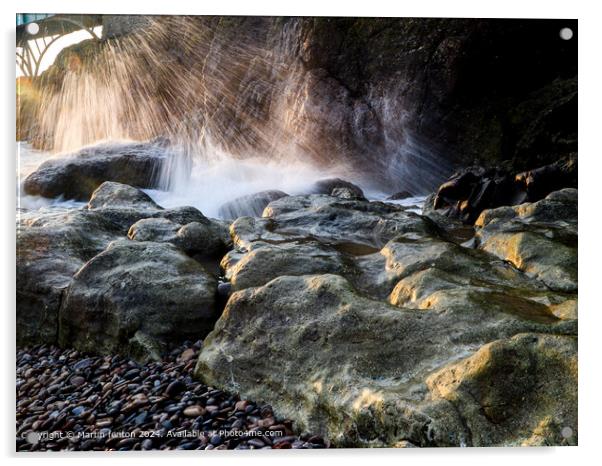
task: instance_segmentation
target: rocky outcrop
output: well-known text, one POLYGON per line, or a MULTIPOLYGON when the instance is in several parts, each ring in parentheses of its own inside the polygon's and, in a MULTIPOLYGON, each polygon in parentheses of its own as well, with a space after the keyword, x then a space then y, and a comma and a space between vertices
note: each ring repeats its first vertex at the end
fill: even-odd
MULTIPOLYGON (((482 438, 471 438, 470 426, 464 423, 465 413, 447 401, 433 401, 425 381, 435 370, 464 359, 485 343, 524 332, 575 334, 574 322, 563 322, 552 319, 543 324, 537 314, 519 316, 493 310, 476 313, 471 309, 457 309, 441 312, 401 309, 363 296, 355 291, 349 282, 336 274, 298 277, 280 277, 259 288, 250 288, 233 294, 222 316, 205 341, 196 369, 196 375, 211 384, 238 391, 242 395, 270 401, 276 412, 295 420, 300 429, 312 429, 323 434, 340 446, 388 446, 403 439, 420 446, 503 444, 520 439, 523 433, 493 436, 494 426, 483 426, 482 438)), ((574 420, 575 404, 569 400, 566 407, 567 417, 555 416, 558 407, 553 400, 558 384, 568 391, 570 381, 574 381, 574 364, 563 360, 556 367, 563 370, 561 382, 550 366, 538 374, 542 402, 534 408, 518 394, 529 392, 535 381, 521 375, 521 366, 514 369, 517 375, 510 379, 518 384, 512 391, 513 408, 508 407, 508 416, 538 410, 532 423, 545 422, 547 416, 560 424, 574 420)), ((569 345, 561 357, 575 358, 574 346, 569 345)), ((479 382, 486 388, 489 383, 481 378, 479 382)), ((470 383, 468 377, 455 383, 470 383)), ((495 364, 504 364, 500 357, 495 364)))
MULTIPOLYGON (((432 231, 433 225, 429 220, 407 211, 403 207, 385 203, 343 199, 325 195, 307 195, 305 196, 291 196, 274 201, 267 206, 263 215, 266 219, 264 224, 269 231, 290 237, 311 237, 336 244, 348 243, 380 248, 390 240, 402 234, 424 234, 432 231)), ((236 231, 236 221, 231 229, 235 241, 245 239, 236 231)))
MULTIPOLYGON (((75 274, 89 261, 105 250, 112 241, 126 238, 128 230, 139 231, 140 223, 176 225, 173 242, 183 254, 202 259, 215 281, 220 256, 229 246, 230 240, 226 227, 219 222, 209 220, 197 209, 190 207, 164 209, 156 204, 143 192, 133 187, 113 182, 105 182, 93 193, 87 206, 81 209, 51 209, 47 211, 22 212, 19 216, 17 226, 17 338, 18 344, 56 343, 59 331, 59 310, 64 300, 66 290, 75 274)), ((150 233, 147 229, 147 237, 134 239, 152 240, 154 245, 168 240, 159 236, 156 231, 150 233)), ((135 254, 130 254, 132 274, 142 265, 135 262, 135 254)), ((186 294, 179 290, 174 290, 175 294, 186 294)), ((76 346, 86 342, 75 341, 76 346)), ((122 343, 109 343, 115 346, 122 343)), ((126 263, 121 266, 127 269, 126 263)))
POLYGON ((58 211, 42 214, 36 212, 22 213, 17 223, 16 286, 17 305, 16 320, 17 341, 19 344, 50 343, 56 342, 58 327, 58 313, 64 289, 69 285, 72 277, 83 264, 102 251, 110 241, 118 236, 118 227, 96 212, 84 210, 58 211))
POLYGON ((112 182, 105 182, 93 193, 87 206, 88 210, 97 212, 118 226, 124 235, 128 233, 130 226, 139 220, 150 218, 163 218, 183 225, 193 222, 208 222, 207 218, 196 208, 187 206, 165 209, 158 205, 147 195, 138 189, 128 185, 112 182))
POLYGON ((102 252, 86 263, 74 276, 68 288, 60 311, 59 332, 59 344, 72 345, 80 350, 109 354, 119 352, 132 354, 141 357, 158 357, 169 345, 194 338, 202 338, 211 330, 217 317, 216 300, 217 281, 198 263, 171 244, 122 240, 112 243, 102 252))
MULTIPOLYGON (((346 166, 366 175, 366 181, 392 192, 403 190, 423 195, 442 183, 456 168, 476 163, 491 167, 508 160, 516 171, 527 170, 553 162, 577 150, 577 22, 573 20, 516 20, 437 18, 149 17, 106 17, 108 36, 133 31, 125 37, 114 39, 121 46, 108 49, 105 42, 88 47, 99 50, 96 62, 75 52, 82 69, 109 73, 121 49, 127 54, 129 67, 113 75, 127 91, 125 106, 108 107, 104 119, 121 121, 148 138, 181 128, 193 138, 207 134, 220 149, 240 157, 261 153, 268 159, 285 157, 290 147, 300 148, 304 157, 325 166, 346 166), (562 41, 559 30, 569 26, 576 37, 562 41), (133 24, 150 21, 136 32, 133 24), (274 139, 284 148, 284 152, 274 147, 274 139)), ((62 72, 75 61, 66 50, 58 64, 44 73, 57 78, 54 86, 60 93, 62 72)))
POLYGON ((484 211, 476 222, 476 239, 479 248, 513 264, 517 268, 545 283, 552 290, 575 293, 577 288, 577 189, 565 189, 550 194, 543 200, 530 204, 524 204, 514 207, 505 207, 484 211))
POLYGON ((448 401, 461 417, 470 443, 475 446, 498 445, 525 446, 577 445, 576 429, 577 423, 577 392, 575 388, 578 380, 577 351, 577 340, 575 336, 531 334, 520 334, 510 339, 499 340, 486 345, 470 357, 449 366, 429 377, 426 382, 433 399, 448 401))
MULTIPOLYGON (((573 444, 576 438, 561 437, 560 429, 566 426, 576 429, 576 395, 572 392, 565 407, 554 400, 557 393, 565 393, 576 380, 576 289, 553 285, 549 274, 538 273, 486 248, 487 237, 509 229, 504 222, 515 221, 515 228, 536 228, 550 236, 560 235, 560 225, 565 224, 564 242, 571 237, 569 225, 576 216, 576 192, 563 189, 536 203, 485 211, 477 225, 477 239, 462 246, 448 239, 449 235, 426 219, 397 206, 320 195, 292 196, 274 201, 266 207, 263 218, 240 217, 232 224, 231 233, 235 247, 221 262, 234 291, 215 327, 205 340, 195 374, 206 382, 270 402, 279 414, 295 419, 300 428, 319 432, 340 446, 393 446, 405 441, 417 446, 468 445, 573 444), (487 381, 508 374, 508 379, 494 388, 487 381), (535 383, 543 392, 531 395, 535 383), (505 383, 514 385, 506 391, 505 383)), ((556 266, 576 274, 576 264, 550 249, 545 252, 556 266)))
POLYGON ((196 255, 212 257, 217 257, 224 253, 231 242, 226 228, 219 223, 206 219, 202 222, 196 221, 182 225, 166 218, 145 218, 132 225, 129 230, 128 237, 133 240, 139 241, 170 242, 192 256, 196 255))
POLYGON ((431 215, 435 211, 439 214, 458 219, 468 224, 473 224, 483 210, 496 207, 517 205, 526 202, 534 202, 540 200, 550 193, 565 188, 577 188, 577 162, 576 157, 572 157, 529 171, 514 174, 507 168, 498 168, 486 169, 482 167, 471 167, 460 171, 455 174, 446 182, 440 186, 435 195, 426 200, 424 210, 427 215, 431 215))
POLYGON ((59 197, 83 201, 87 201, 95 190, 105 181, 111 181, 128 184, 140 188, 152 188, 157 186, 157 179, 162 164, 168 155, 167 150, 161 143, 130 143, 126 144, 103 144, 85 148, 76 153, 59 158, 50 159, 43 163, 23 181, 24 192, 31 195, 38 195, 50 198, 59 197))

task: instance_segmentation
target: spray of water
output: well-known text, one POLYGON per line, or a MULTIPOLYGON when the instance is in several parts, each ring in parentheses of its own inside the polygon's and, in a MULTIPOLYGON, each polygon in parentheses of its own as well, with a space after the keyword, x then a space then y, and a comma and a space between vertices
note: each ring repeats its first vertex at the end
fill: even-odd
POLYGON ((402 188, 418 194, 433 181, 417 179, 412 167, 431 163, 428 169, 434 178, 440 179, 445 168, 400 130, 400 116, 388 111, 387 97, 380 96, 378 102, 355 101, 322 70, 307 70, 300 53, 303 22, 296 17, 269 22, 276 34, 266 28, 266 19, 168 16, 150 18, 147 26, 128 36, 105 42, 100 52, 84 60, 71 57, 60 86, 49 86, 40 93, 37 138, 55 153, 70 152, 102 140, 147 140, 159 136, 169 138, 174 155, 161 173, 160 189, 151 193, 163 204, 172 205, 184 203, 199 206, 210 215, 222 202, 259 190, 278 189, 291 193, 302 192, 316 179, 328 176, 339 176, 359 184, 377 197, 402 188), (377 116, 375 108, 382 109, 377 116))

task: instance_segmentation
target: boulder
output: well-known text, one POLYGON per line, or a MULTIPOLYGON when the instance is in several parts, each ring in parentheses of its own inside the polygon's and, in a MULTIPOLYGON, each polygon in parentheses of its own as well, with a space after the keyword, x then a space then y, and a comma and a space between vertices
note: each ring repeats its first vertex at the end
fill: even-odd
POLYGON ((239 217, 250 216, 260 217, 264 209, 270 202, 289 195, 279 190, 270 190, 251 194, 237 198, 222 205, 218 211, 218 216, 223 219, 229 220, 233 220, 239 217))
POLYGON ((173 242, 175 241, 177 232, 182 226, 165 218, 145 218, 138 221, 131 226, 128 232, 128 238, 137 241, 173 242))
POLYGON ((127 184, 140 188, 152 188, 157 187, 158 175, 164 162, 168 156, 168 149, 162 144, 154 142, 147 143, 110 143, 87 147, 73 154, 50 159, 44 162, 24 180, 23 185, 24 192, 31 195, 38 195, 50 198, 60 197, 82 201, 87 201, 95 190, 105 181, 113 181, 127 184))
POLYGON ((155 210, 162 209, 148 195, 139 189, 129 185, 110 181, 105 181, 98 188, 94 190, 87 205, 88 209, 93 210, 97 209, 120 208, 131 208, 155 210))
MULTIPOLYGON (((543 320, 537 315, 517 315, 497 310, 452 308, 444 312, 398 308, 358 293, 346 279, 336 275, 281 276, 260 287, 235 292, 230 298, 224 312, 204 342, 194 374, 211 385, 238 392, 244 398, 269 401, 277 415, 293 419, 300 430, 308 430, 325 436, 337 446, 393 446, 404 439, 418 446, 452 446, 490 444, 511 444, 523 436, 537 434, 538 430, 530 424, 519 432, 508 431, 503 438, 496 426, 484 424, 480 437, 471 437, 470 427, 463 423, 462 412, 437 392, 435 400, 430 393, 436 391, 437 383, 426 384, 432 375, 473 354, 484 344, 525 332, 531 333, 573 335, 576 331, 575 321, 543 320)), ((576 412, 574 405, 559 409, 559 400, 554 401, 560 380, 573 381, 573 351, 557 353, 558 361, 553 364, 555 353, 539 354, 539 345, 532 345, 529 354, 537 353, 531 361, 549 361, 549 366, 537 371, 538 396, 545 400, 537 406, 538 420, 565 410, 572 415, 576 412)), ((511 413, 530 410, 529 399, 522 400, 517 394, 529 392, 535 386, 533 381, 519 375, 520 365, 511 380, 519 384, 508 395, 508 401, 516 404, 511 413)), ((504 392, 499 389, 496 400, 505 401, 504 392)), ((503 377, 504 371, 501 367, 495 377, 503 377)), ((517 364, 530 364, 518 357, 517 364)))
POLYGON ((305 275, 319 273, 337 273, 343 275, 352 275, 357 273, 354 268, 353 263, 335 249, 322 244, 316 241, 306 240, 308 241, 294 241, 277 244, 258 242, 253 243, 249 251, 236 262, 221 262, 226 270, 226 277, 230 280, 234 290, 263 285, 275 278, 285 275, 305 275))
POLYGON ((470 167, 456 173, 446 182, 441 185, 438 190, 431 206, 425 206, 426 210, 430 208, 436 210, 445 209, 446 215, 460 219, 465 223, 473 223, 483 209, 505 205, 512 205, 520 203, 527 199, 526 193, 514 182, 514 178, 509 171, 499 168, 487 170, 482 167, 470 167))
POLYGON ((189 255, 209 257, 215 257, 223 254, 231 242, 228 235, 228 230, 219 223, 206 219, 201 222, 196 221, 181 225, 165 218, 157 217, 141 219, 131 226, 128 233, 129 238, 136 241, 168 242, 177 246, 189 255))
POLYGON ((567 298, 550 291, 543 283, 526 275, 507 263, 484 252, 463 247, 450 240, 424 218, 395 206, 391 209, 387 206, 377 202, 345 201, 331 197, 312 195, 308 196, 291 196, 271 203, 266 209, 264 218, 241 217, 232 224, 230 230, 236 249, 228 253, 222 260, 221 265, 236 290, 265 284, 277 276, 335 273, 348 279, 355 288, 375 298, 386 300, 398 306, 427 307, 435 302, 482 308, 489 306, 488 298, 502 302, 505 298, 521 308, 530 308, 553 318, 549 306, 561 304, 567 298), (432 280, 432 291, 422 290, 427 276, 432 280), (452 286, 442 275, 453 277, 452 286), (379 240, 391 238, 381 246, 379 240), (452 289, 443 292, 437 286, 452 289))
POLYGON ((119 235, 118 227, 99 213, 83 209, 73 210, 56 209, 49 212, 33 212, 21 213, 17 223, 16 246, 16 321, 17 343, 23 344, 56 343, 58 324, 58 314, 63 292, 70 282, 72 277, 82 265, 104 249, 108 243, 119 235))
POLYGON ((441 211, 447 216, 459 219, 468 224, 473 224, 483 210, 504 206, 512 206, 527 202, 534 202, 540 200, 552 192, 564 188, 577 188, 577 157, 570 156, 548 165, 532 170, 515 174, 508 168, 498 167, 487 169, 480 167, 471 167, 461 170, 440 186, 433 198, 427 200, 424 208, 425 214, 429 215, 431 211, 441 211))
POLYGON ((365 200, 364 194, 361 188, 354 184, 339 178, 328 178, 317 181, 312 187, 311 192, 317 194, 325 194, 350 199, 365 200))
MULTIPOLYGON (((59 316, 59 344, 73 346, 79 350, 111 354, 117 352, 131 353, 139 357, 140 347, 163 348, 189 339, 202 338, 211 330, 218 315, 216 304, 217 280, 198 263, 171 244, 121 240, 113 242, 102 252, 89 261, 77 272, 65 293, 59 316)), ((149 350, 147 357, 157 352, 149 350)))
MULTIPOLYGON (((86 208, 70 209, 55 208, 38 211, 26 211, 19 214, 16 239, 17 253, 16 269, 17 319, 17 342, 21 344, 56 343, 58 328, 58 314, 64 292, 75 274, 85 263, 104 250, 112 241, 125 237, 131 225, 143 219, 145 224, 158 222, 164 225, 178 225, 172 241, 189 254, 211 256, 213 263, 209 265, 217 272, 217 257, 230 245, 228 230, 222 223, 205 218, 200 211, 191 207, 164 209, 157 205, 144 193, 136 188, 118 183, 105 182, 93 194, 86 208)), ((152 241, 160 241, 159 237, 155 234, 152 241)))
MULTIPOLYGON (((268 219, 272 219, 271 233, 287 236, 304 237, 311 237, 327 243, 351 243, 381 248, 390 240, 402 234, 413 234, 420 236, 432 231, 433 223, 422 216, 409 212, 400 206, 379 202, 370 202, 359 200, 350 200, 324 195, 307 195, 303 196, 289 196, 272 202, 266 207, 263 216, 268 219)), ((235 222, 231 229, 231 233, 236 236, 235 222)))
POLYGON ((94 191, 87 206, 88 210, 97 212, 118 226, 124 235, 128 233, 130 226, 142 219, 153 218, 163 218, 182 225, 193 222, 205 222, 209 221, 197 208, 187 206, 165 209, 157 204, 147 195, 142 191, 131 186, 115 182, 104 182, 94 191))

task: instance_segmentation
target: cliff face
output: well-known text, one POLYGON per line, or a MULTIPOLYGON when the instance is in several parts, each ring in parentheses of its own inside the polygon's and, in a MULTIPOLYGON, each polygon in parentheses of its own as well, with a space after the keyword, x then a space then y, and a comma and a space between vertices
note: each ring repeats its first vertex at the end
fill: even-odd
POLYGON ((375 103, 376 113, 383 118, 385 105, 395 108, 393 119, 397 121, 401 118, 404 129, 429 142, 435 150, 454 162, 464 164, 474 161, 492 162, 511 160, 522 168, 547 162, 559 154, 576 150, 577 100, 577 44, 575 38, 567 42, 559 37, 561 27, 569 27, 576 32, 576 21, 534 20, 404 19, 320 19, 308 21, 302 57, 310 69, 322 68, 351 92, 354 99, 365 99, 375 103))
MULTIPOLYGON (((133 102, 160 100, 159 125, 138 125, 156 135, 177 126, 179 132, 205 137, 234 155, 260 154, 275 158, 294 152, 325 164, 346 163, 391 186, 415 193, 429 192, 457 167, 475 162, 491 165, 507 160, 518 169, 527 169, 551 162, 577 149, 577 85, 576 38, 565 42, 558 34, 562 26, 577 31, 576 21, 383 18, 155 17, 149 27, 140 27, 139 21, 122 16, 106 18, 104 29, 110 32, 111 56, 114 61, 123 52, 130 61, 127 89, 133 102), (133 52, 142 40, 151 46, 133 52)), ((150 113, 128 108, 128 117, 150 113)))

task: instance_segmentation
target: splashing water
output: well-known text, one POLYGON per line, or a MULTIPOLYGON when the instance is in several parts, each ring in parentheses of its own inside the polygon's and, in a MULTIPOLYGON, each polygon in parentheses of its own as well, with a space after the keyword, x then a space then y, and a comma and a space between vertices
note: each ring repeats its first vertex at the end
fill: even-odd
POLYGON ((83 58, 66 53, 62 58, 64 71, 58 80, 50 74, 39 94, 35 140, 48 150, 37 158, 74 151, 102 140, 147 140, 160 136, 168 138, 177 155, 164 168, 158 189, 148 192, 158 203, 167 207, 186 204, 198 207, 207 215, 215 216, 220 205, 237 197, 259 191, 277 189, 292 194, 306 192, 317 179, 334 176, 346 179, 362 187, 370 198, 381 199, 394 192, 404 190, 424 195, 448 173, 448 168, 439 156, 424 148, 428 145, 405 133, 398 109, 387 96, 374 97, 371 101, 355 101, 323 73, 307 70, 300 57, 301 21, 297 18, 282 19, 276 42, 265 42, 265 25, 238 27, 241 18, 199 18, 170 16, 150 19, 146 28, 116 40, 107 40, 83 58))

